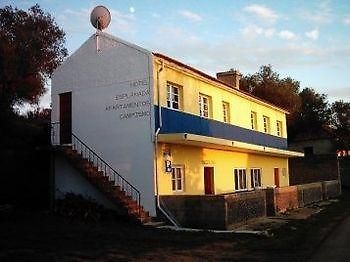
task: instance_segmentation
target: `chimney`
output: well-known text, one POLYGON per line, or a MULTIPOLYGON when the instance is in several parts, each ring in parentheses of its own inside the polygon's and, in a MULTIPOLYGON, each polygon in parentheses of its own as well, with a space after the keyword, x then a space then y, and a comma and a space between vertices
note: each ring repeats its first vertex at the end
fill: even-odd
POLYGON ((225 83, 230 86, 234 88, 239 89, 239 84, 241 76, 242 76, 239 71, 234 69, 230 69, 229 71, 223 72, 218 72, 217 75, 217 79, 220 81, 225 83))

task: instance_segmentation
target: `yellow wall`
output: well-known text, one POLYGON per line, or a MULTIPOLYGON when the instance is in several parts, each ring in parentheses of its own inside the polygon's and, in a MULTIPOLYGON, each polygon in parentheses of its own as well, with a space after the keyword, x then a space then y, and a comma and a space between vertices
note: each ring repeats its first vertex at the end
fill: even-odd
MULTIPOLYGON (((165 61, 163 71, 159 75, 159 84, 160 88, 159 92, 160 96, 160 104, 165 107, 166 105, 167 87, 166 89, 167 80, 182 87, 182 111, 194 114, 199 115, 199 110, 198 99, 199 93, 204 94, 211 97, 212 104, 211 107, 212 109, 211 118, 219 121, 223 121, 222 101, 230 103, 230 123, 242 127, 250 129, 251 128, 250 115, 251 111, 255 111, 257 114, 257 121, 258 131, 263 132, 263 115, 270 117, 270 125, 271 135, 277 135, 276 126, 276 120, 281 121, 282 123, 282 136, 287 138, 285 113, 282 111, 277 109, 238 95, 233 92, 220 87, 212 81, 206 80, 201 77, 194 74, 189 74, 189 72, 180 68, 180 67, 165 61)), ((154 61, 154 103, 158 106, 157 71, 160 67, 160 65, 155 58, 154 61)))
POLYGON ((249 168, 262 168, 262 187, 274 186, 274 168, 278 167, 280 174, 280 187, 289 186, 288 166, 288 162, 287 158, 283 158, 237 152, 228 151, 181 145, 171 144, 158 144, 157 155, 157 164, 158 176, 159 194, 204 194, 204 166, 214 166, 215 194, 234 192, 234 176, 233 172, 234 168, 247 168, 247 179, 248 189, 250 189, 250 173, 249 168), (172 165, 180 165, 184 166, 184 178, 185 184, 183 192, 173 192, 171 185, 171 173, 165 173, 165 160, 163 154, 169 150, 171 154, 172 165), (286 168, 287 172, 284 176, 282 173, 282 168, 286 168))

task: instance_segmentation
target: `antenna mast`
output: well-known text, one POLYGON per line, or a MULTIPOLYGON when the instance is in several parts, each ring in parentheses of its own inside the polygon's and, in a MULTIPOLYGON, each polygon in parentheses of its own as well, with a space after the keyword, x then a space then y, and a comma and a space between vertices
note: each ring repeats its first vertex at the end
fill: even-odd
POLYGON ((101 6, 96 6, 92 11, 90 17, 90 21, 94 28, 95 26, 96 30, 96 50, 97 52, 100 51, 99 46, 99 32, 102 32, 103 29, 107 28, 111 20, 111 15, 109 11, 106 7, 99 5, 101 6))

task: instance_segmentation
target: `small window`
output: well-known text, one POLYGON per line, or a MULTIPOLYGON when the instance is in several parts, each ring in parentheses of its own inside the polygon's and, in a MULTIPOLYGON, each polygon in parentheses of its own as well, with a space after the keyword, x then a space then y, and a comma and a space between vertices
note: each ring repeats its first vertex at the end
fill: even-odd
POLYGON ((270 121, 269 117, 265 116, 263 116, 263 129, 265 133, 269 134, 270 132, 270 121))
POLYGON ((234 169, 235 188, 236 191, 240 191, 245 190, 247 189, 246 176, 246 169, 240 168, 242 169, 234 169))
POLYGON ((282 122, 280 121, 276 121, 276 127, 277 133, 276 131, 277 135, 277 136, 282 137, 282 133, 283 135, 282 130, 282 122))
POLYGON ((250 170, 251 176, 251 187, 253 188, 257 188, 261 187, 261 169, 259 168, 253 168, 250 170))
POLYGON ((228 123, 230 122, 230 108, 229 103, 225 102, 222 103, 223 115, 223 122, 228 123))
POLYGON ((287 176, 287 168, 282 168, 282 176, 285 176, 283 177, 287 176))
POLYGON ((184 191, 184 176, 183 167, 179 167, 173 166, 172 169, 172 191, 184 191))
POLYGON ((180 89, 179 87, 172 84, 168 82, 167 85, 167 107, 169 108, 176 109, 180 109, 180 89))
POLYGON ((202 117, 209 118, 210 116, 210 97, 207 96, 202 94, 199 94, 199 106, 200 116, 202 117))
POLYGON ((256 112, 252 111, 251 112, 251 129, 256 130, 257 130, 257 116, 256 112))

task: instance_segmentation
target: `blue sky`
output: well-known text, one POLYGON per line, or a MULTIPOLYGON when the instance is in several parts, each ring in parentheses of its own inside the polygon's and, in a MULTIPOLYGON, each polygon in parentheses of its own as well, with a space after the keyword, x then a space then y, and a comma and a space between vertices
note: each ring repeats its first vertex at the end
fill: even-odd
MULTIPOLYGON (((112 20, 106 32, 137 44, 152 51, 161 52, 212 75, 219 71, 223 71, 232 68, 238 69, 244 74, 257 72, 261 65, 271 64, 282 77, 289 76, 301 82, 301 88, 312 87, 318 92, 327 94, 330 101, 339 100, 350 101, 350 83, 349 79, 350 59, 350 1, 345 0, 305 1, 298 0, 290 1, 234 1, 224 0, 210 1, 188 0, 166 1, 156 0, 134 1, 130 0, 108 1, 68 1, 64 0, 18 1, 2 0, 0 6, 10 5, 26 9, 37 2, 46 11, 52 14, 56 21, 66 33, 67 45, 70 54, 76 50, 94 31, 89 21, 89 16, 93 7, 102 4, 111 10, 112 20)), ((49 94, 42 99, 43 106, 49 104, 49 94)))

